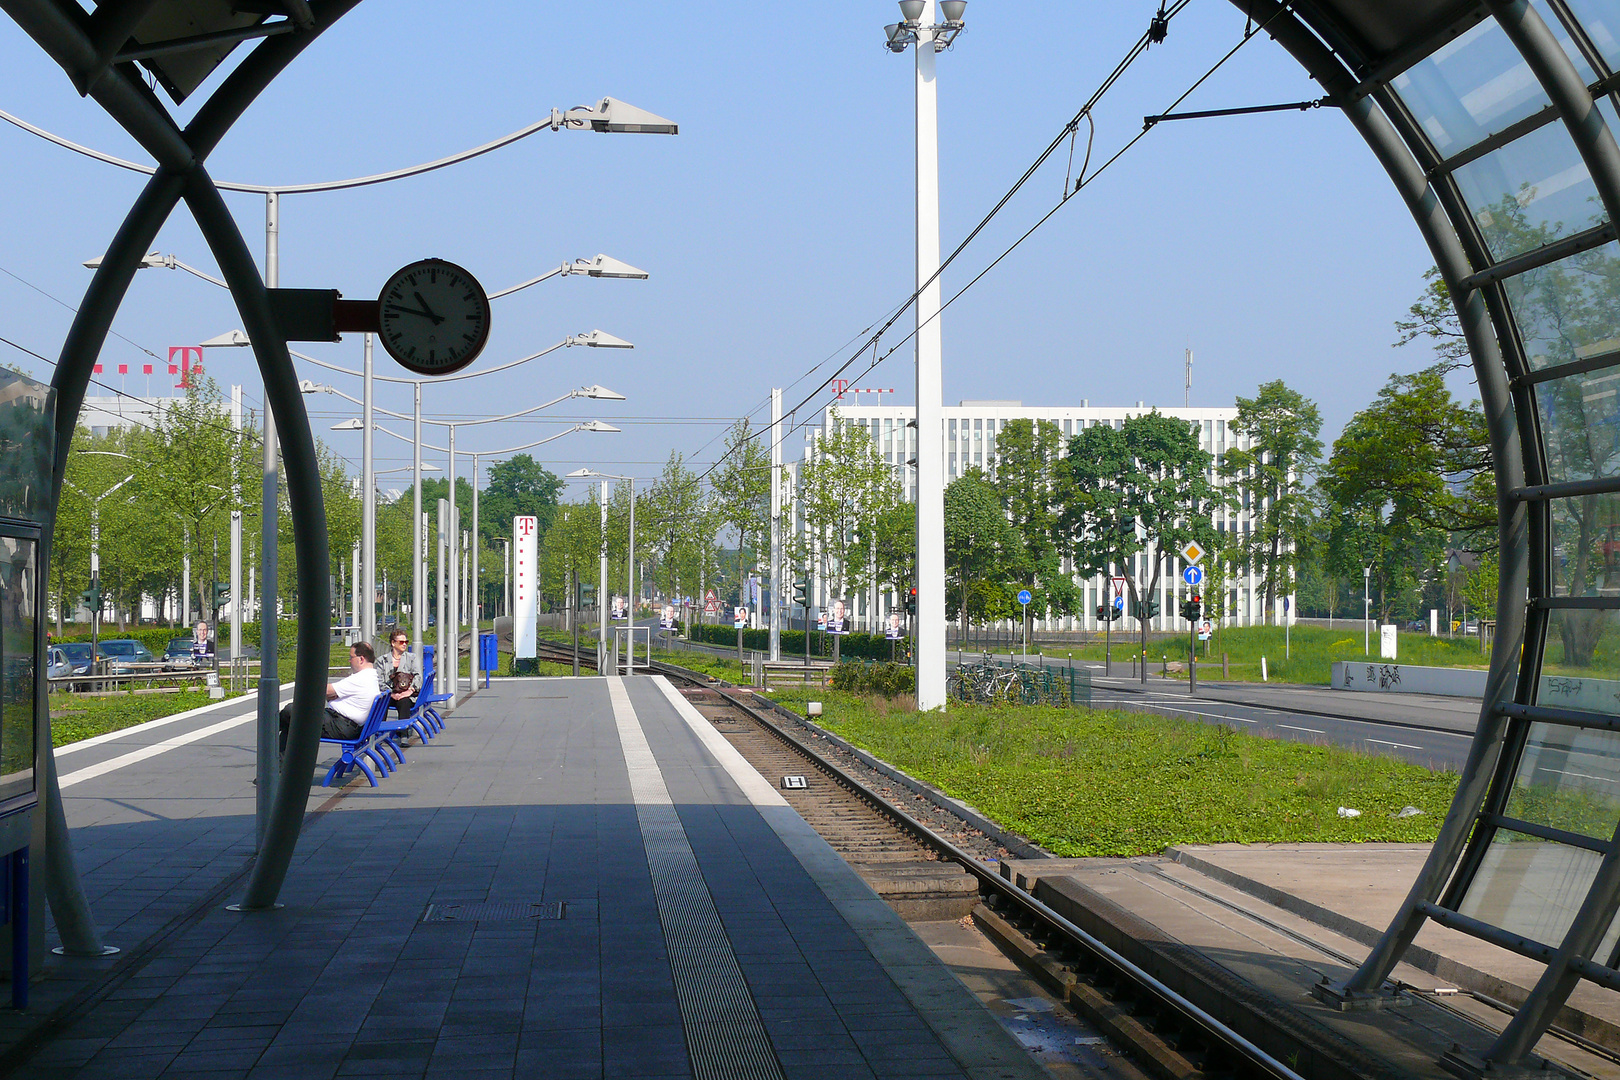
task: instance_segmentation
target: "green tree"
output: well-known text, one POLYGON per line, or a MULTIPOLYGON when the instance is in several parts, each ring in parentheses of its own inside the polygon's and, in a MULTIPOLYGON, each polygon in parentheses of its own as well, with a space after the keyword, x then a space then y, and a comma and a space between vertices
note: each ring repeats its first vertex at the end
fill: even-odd
POLYGON ((674 597, 697 587, 697 578, 703 559, 700 550, 713 544, 714 525, 710 507, 695 473, 685 466, 684 455, 672 450, 661 474, 645 494, 644 520, 638 520, 638 547, 643 547, 655 561, 649 578, 664 594, 674 597))
POLYGON ((734 422, 726 437, 721 465, 714 471, 711 483, 714 495, 714 509, 720 521, 736 532, 738 542, 740 576, 758 564, 753 554, 769 538, 770 456, 768 444, 769 430, 756 431, 747 417, 734 422))
POLYGON ((980 469, 972 468, 945 487, 944 500, 946 584, 946 615, 959 620, 959 639, 965 635, 972 618, 1000 617, 1011 614, 1012 582, 1020 580, 1027 561, 1023 537, 1008 519, 997 490, 980 469))
POLYGON ((1261 384, 1254 398, 1237 398, 1237 415, 1230 425, 1236 435, 1249 437, 1250 449, 1229 449, 1222 464, 1222 474, 1231 479, 1251 513, 1252 529, 1241 541, 1241 561, 1253 567, 1265 586, 1264 610, 1269 618, 1278 591, 1293 592, 1315 510, 1311 489, 1306 479, 1320 464, 1322 444, 1318 437, 1322 423, 1316 404, 1278 380, 1261 384))
MULTIPOLYGON (((1211 518, 1216 508, 1230 500, 1210 479, 1211 455, 1198 446, 1198 436, 1192 424, 1153 411, 1128 418, 1118 430, 1108 425, 1092 425, 1072 437, 1064 467, 1068 470, 1071 494, 1063 522, 1077 569, 1098 575, 1125 570, 1134 558, 1146 580, 1139 583, 1136 573, 1125 573, 1132 612, 1141 611, 1144 584, 1148 597, 1156 593, 1165 559, 1193 540, 1209 550, 1218 540, 1211 518)), ((1138 620, 1145 650, 1147 619, 1138 620)))
POLYGON ((1062 569, 1063 521, 1069 475, 1059 467, 1064 439, 1056 423, 1019 418, 1009 421, 996 439, 993 484, 1005 515, 1020 536, 1023 556, 1007 566, 1015 581, 1032 592, 1031 614, 1071 614, 1078 608, 1082 594, 1073 577, 1062 569))
POLYGON ((539 534, 545 533, 556 510, 563 483, 561 479, 525 453, 490 466, 486 483, 480 493, 480 531, 487 542, 498 536, 509 536, 514 517, 530 515, 536 517, 539 534))

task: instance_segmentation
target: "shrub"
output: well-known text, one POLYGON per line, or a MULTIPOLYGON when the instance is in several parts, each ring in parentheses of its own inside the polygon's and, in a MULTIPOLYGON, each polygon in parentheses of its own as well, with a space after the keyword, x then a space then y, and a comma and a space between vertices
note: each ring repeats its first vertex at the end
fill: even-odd
POLYGON ((916 689, 915 669, 907 665, 887 663, 841 662, 830 671, 832 688, 856 694, 893 698, 903 694, 914 694, 916 689))
MULTIPOLYGON (((888 661, 895 645, 882 635, 852 633, 843 636, 839 657, 888 661)), ((698 624, 692 627, 692 640, 735 649, 737 641, 737 631, 730 626, 698 624)), ((805 633, 798 630, 782 630, 781 635, 781 650, 784 656, 803 656, 805 648, 805 633)), ((769 631, 745 629, 743 633, 743 648, 756 651, 766 651, 769 647, 769 631)), ((811 656, 826 657, 832 656, 832 636, 820 631, 811 631, 811 656)))

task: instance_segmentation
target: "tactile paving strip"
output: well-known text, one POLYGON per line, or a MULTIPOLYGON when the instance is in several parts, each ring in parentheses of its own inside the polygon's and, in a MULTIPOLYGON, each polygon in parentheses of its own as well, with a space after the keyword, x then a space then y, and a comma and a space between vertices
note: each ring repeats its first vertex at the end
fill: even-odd
POLYGON ((784 1076, 683 827, 621 678, 608 679, 610 697, 624 754, 664 934, 695 1080, 784 1080, 784 1076))
POLYGON ((547 920, 560 920, 565 917, 566 907, 563 901, 547 903, 495 902, 429 904, 421 918, 421 922, 501 922, 547 920))

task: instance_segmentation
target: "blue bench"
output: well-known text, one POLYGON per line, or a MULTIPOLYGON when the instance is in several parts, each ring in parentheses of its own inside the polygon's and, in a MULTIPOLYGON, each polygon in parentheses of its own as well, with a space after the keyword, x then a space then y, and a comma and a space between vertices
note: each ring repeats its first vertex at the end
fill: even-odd
POLYGON ((320 741, 340 747, 340 756, 328 771, 322 782, 323 787, 331 785, 334 780, 340 779, 352 769, 357 768, 366 776, 372 787, 378 786, 377 776, 367 764, 368 757, 385 776, 392 768, 377 746, 379 736, 378 728, 385 720, 392 701, 387 693, 380 693, 373 702, 356 736, 351 739, 330 738, 323 735, 320 741))
POLYGON ((436 671, 429 670, 425 676, 410 722, 423 736, 425 741, 444 729, 443 717, 434 706, 451 699, 452 695, 435 693, 436 671))

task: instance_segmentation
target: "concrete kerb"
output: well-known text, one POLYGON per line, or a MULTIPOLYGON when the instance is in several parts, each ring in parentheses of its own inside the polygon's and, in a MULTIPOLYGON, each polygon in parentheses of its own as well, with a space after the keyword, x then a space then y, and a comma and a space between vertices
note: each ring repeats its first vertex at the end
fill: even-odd
MULTIPOLYGON (((236 697, 211 702, 195 708, 81 740, 55 748, 54 753, 57 758, 80 750, 90 748, 165 726, 217 711, 252 700, 253 696, 250 692, 236 697)), ((279 690, 283 695, 293 688, 293 682, 282 683, 279 690)))

